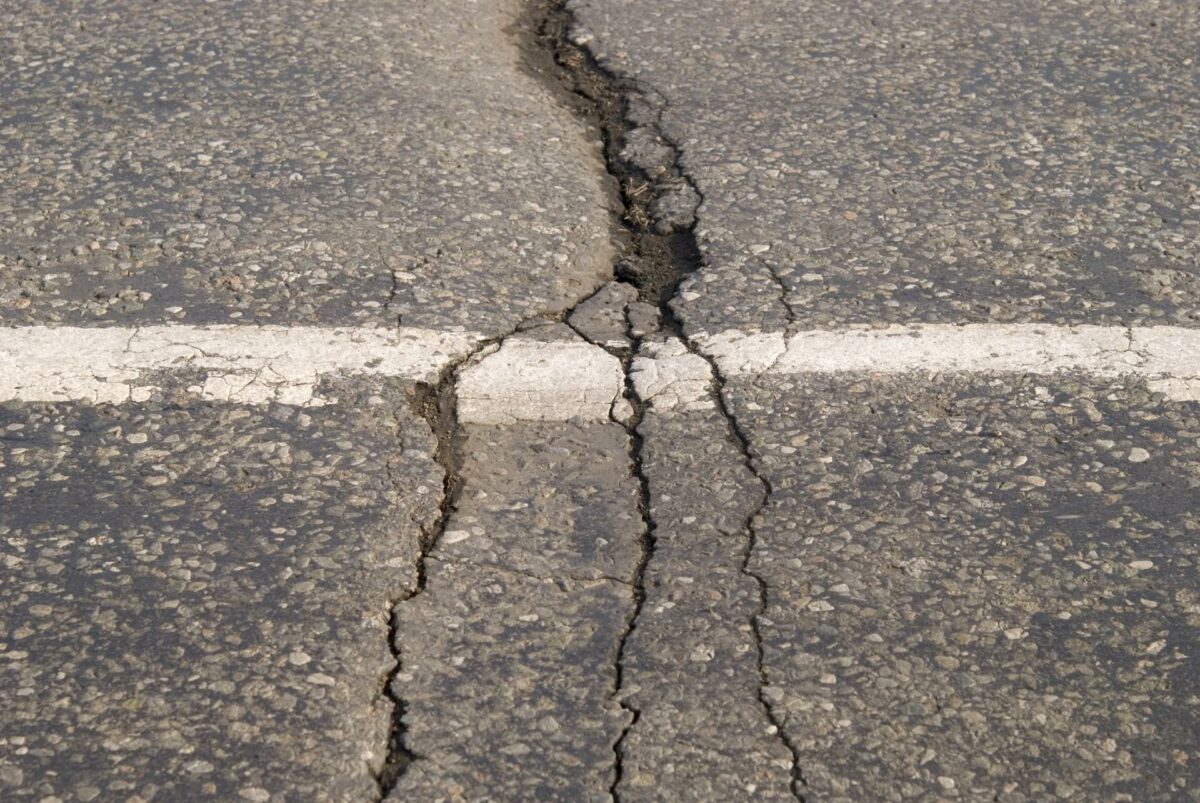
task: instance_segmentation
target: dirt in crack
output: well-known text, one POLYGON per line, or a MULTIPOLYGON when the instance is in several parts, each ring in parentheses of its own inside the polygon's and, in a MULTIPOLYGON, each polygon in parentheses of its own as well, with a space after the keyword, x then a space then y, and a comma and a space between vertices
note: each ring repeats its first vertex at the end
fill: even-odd
POLYGON ((424 591, 427 583, 427 559, 438 543, 456 506, 461 488, 461 438, 457 421, 455 386, 458 371, 481 349, 487 346, 481 344, 471 355, 446 368, 436 384, 419 383, 414 386, 410 403, 427 422, 435 438, 434 460, 443 470, 443 493, 437 517, 433 524, 422 531, 416 569, 416 584, 411 592, 389 603, 388 645, 395 662, 386 679, 383 692, 392 703, 392 719, 387 752, 384 763, 376 779, 380 801, 386 798, 412 762, 420 757, 407 745, 404 718, 408 706, 397 685, 397 677, 403 669, 404 657, 398 642, 399 610, 403 604, 424 591))
MULTIPOLYGON (((620 220, 621 257, 614 267, 614 278, 637 286, 641 299, 659 308, 662 334, 673 335, 709 364, 714 378, 714 396, 747 468, 763 487, 763 499, 745 522, 746 548, 740 571, 758 584, 760 603, 750 623, 756 643, 759 680, 758 701, 782 744, 791 755, 790 792, 801 802, 806 783, 801 770, 799 750, 785 732, 777 712, 765 694, 767 683, 759 621, 767 606, 767 583, 749 568, 757 537, 753 523, 771 495, 770 483, 756 468, 748 439, 725 402, 725 380, 713 359, 698 350, 686 335, 671 306, 681 281, 702 266, 696 234, 696 215, 704 196, 683 169, 681 148, 661 130, 666 100, 601 66, 587 48, 572 39, 574 19, 564 0, 532 0, 522 36, 527 68, 540 78, 553 80, 569 103, 600 130, 607 171, 614 180, 621 205, 620 220)), ((637 570, 635 602, 617 657, 617 693, 621 691, 626 643, 636 627, 645 598, 644 577, 655 548, 655 524, 651 515, 648 480, 642 466, 642 441, 637 429, 643 412, 630 388, 628 395, 638 411, 630 425, 631 457, 643 491, 640 506, 645 524, 642 560, 637 570)), ((609 793, 618 801, 624 760, 623 745, 642 712, 622 701, 633 719, 615 744, 615 778, 609 793)), ((634 355, 640 350, 640 340, 631 337, 634 355)), ((631 355, 623 360, 628 381, 631 355)))
POLYGON ((562 0, 533 0, 519 32, 527 70, 560 91, 560 95, 599 130, 608 174, 614 178, 621 206, 620 223, 621 256, 614 268, 615 279, 637 286, 641 299, 662 309, 666 326, 678 328, 668 306, 681 280, 701 266, 695 234, 696 211, 704 198, 682 168, 680 147, 662 132, 661 121, 666 103, 634 82, 607 71, 587 49, 571 40, 573 18, 562 0))

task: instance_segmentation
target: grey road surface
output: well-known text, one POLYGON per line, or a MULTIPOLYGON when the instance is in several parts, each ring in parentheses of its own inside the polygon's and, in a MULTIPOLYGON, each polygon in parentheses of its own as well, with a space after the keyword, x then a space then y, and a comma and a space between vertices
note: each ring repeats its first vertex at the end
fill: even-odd
MULTIPOLYGON (((766 586, 765 608, 757 618, 763 653, 763 693, 796 759, 796 793, 812 800, 989 799, 1195 799, 1200 793, 1200 609, 1197 594, 1197 423, 1194 403, 1172 403, 1136 384, 1081 376, 877 377, 849 374, 822 379, 762 376, 727 380, 722 393, 769 495, 746 528, 753 540, 748 568, 766 586)), ((684 172, 704 199, 695 216, 704 263, 681 287, 672 307, 690 336, 740 329, 797 331, 892 324, 1034 323, 1194 327, 1200 313, 1200 161, 1196 115, 1200 14, 1192 4, 769 2, 746 5, 576 1, 576 36, 609 69, 661 100, 661 130, 679 146, 684 172)), ((696 449, 689 431, 673 438, 671 452, 696 449)), ((685 714, 668 744, 704 720, 685 714)), ((668 777, 660 765, 648 786, 668 777)), ((634 792, 636 775, 617 789, 634 792)))
POLYGON ((954 3, 809 0, 768 0, 744 7, 715 2, 669 3, 575 0, 581 36, 606 66, 638 81, 663 100, 662 127, 681 148, 686 171, 705 198, 697 233, 708 259, 686 307, 691 326, 718 329, 790 320, 805 328, 888 321, 1043 321, 1079 323, 1192 323, 1196 317, 1198 211, 1196 42, 1200 39, 1200 9, 1183 2, 1094 3, 1023 0, 954 3), (783 286, 783 298, 759 299, 774 282, 783 286))
POLYGON ((4 111, 0 168, 4 175, 4 273, 0 280, 0 314, 9 325, 35 322, 116 324, 202 322, 402 324, 503 334, 528 317, 569 306, 611 274, 605 194, 597 181, 598 151, 580 120, 549 102, 547 90, 520 70, 509 31, 521 10, 516 2, 406 4, 389 2, 167 3, 5 2, 0 8, 5 66, 0 82, 4 111))
POLYGON ((1186 2, 650 2, 213 2, 0 3, 0 798, 31 801, 926 800, 1200 800, 1200 325, 1199 10, 1186 2))

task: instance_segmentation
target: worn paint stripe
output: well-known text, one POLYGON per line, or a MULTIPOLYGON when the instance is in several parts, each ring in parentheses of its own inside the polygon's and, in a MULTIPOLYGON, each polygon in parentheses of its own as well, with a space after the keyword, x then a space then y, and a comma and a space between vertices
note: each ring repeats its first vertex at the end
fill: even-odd
POLYGON ((456 388, 458 417, 461 423, 500 425, 523 421, 605 421, 610 419, 614 405, 623 398, 624 371, 620 361, 602 348, 582 341, 543 341, 514 337, 506 340, 495 350, 481 355, 460 372, 456 388))
MULTIPOLYGON (((199 377, 191 389, 204 399, 257 404, 272 402, 312 406, 329 402, 318 391, 323 376, 341 374, 381 375, 431 382, 449 365, 467 356, 480 340, 479 335, 418 329, 259 326, 245 325, 190 326, 170 325, 135 328, 27 327, 0 329, 0 401, 64 401, 117 402, 145 400, 155 390, 157 372, 191 370, 199 377)), ((1056 326, 1043 324, 918 325, 763 333, 731 331, 696 338, 726 378, 766 374, 960 372, 1045 374, 1079 372, 1105 377, 1134 374, 1173 400, 1200 401, 1200 330, 1175 327, 1056 326)), ((458 386, 460 419, 468 423, 503 424, 523 420, 607 420, 623 393, 624 379, 620 362, 601 348, 578 341, 541 341, 516 335, 480 355, 461 371, 458 386)), ((632 380, 644 400, 663 409, 686 409, 708 403, 710 382, 707 365, 675 340, 651 346, 633 362, 632 380)))
POLYGON ((0 329, 0 400, 47 402, 74 400, 113 403, 146 399, 156 389, 154 372, 194 369, 200 378, 192 390, 204 399, 255 404, 273 402, 317 407, 327 402, 318 391, 323 376, 345 374, 394 376, 419 381, 433 381, 447 365, 468 355, 478 339, 475 335, 410 328, 343 328, 231 325, 199 326, 171 325, 134 328, 27 327, 0 329))
POLYGON ((1172 400, 1200 401, 1200 330, 1177 327, 1060 326, 1044 324, 983 324, 953 325, 923 324, 805 331, 790 334, 728 331, 699 338, 702 348, 713 358, 724 376, 854 372, 889 374, 916 372, 939 373, 981 372, 1043 375, 1076 371, 1102 377, 1129 375, 1144 377, 1151 389, 1163 392, 1172 400))

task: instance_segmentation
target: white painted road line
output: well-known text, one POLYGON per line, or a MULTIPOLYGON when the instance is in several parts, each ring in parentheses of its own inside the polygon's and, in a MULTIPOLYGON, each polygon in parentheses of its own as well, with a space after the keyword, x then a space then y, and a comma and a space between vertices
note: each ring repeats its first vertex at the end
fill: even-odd
POLYGON ((49 402, 75 400, 112 403, 143 400, 155 389, 152 371, 197 369, 205 378, 191 389, 204 399, 254 404, 272 402, 318 407, 325 402, 316 390, 322 376, 340 373, 392 376, 421 381, 434 380, 446 365, 469 354, 477 336, 420 329, 338 328, 231 325, 203 326, 174 325, 121 328, 28 327, 0 329, 0 401, 49 402))
MULTIPOLYGON (((0 401, 80 401, 117 403, 147 399, 155 388, 155 372, 193 369, 200 377, 190 389, 204 399, 255 404, 270 402, 312 406, 328 403, 317 392, 321 377, 341 373, 390 376, 431 382, 447 366, 469 354, 479 339, 478 335, 413 329, 292 327, 235 325, 171 326, 132 328, 31 327, 0 329, 0 401)), ((1030 324, 894 326, 782 334, 729 331, 699 339, 725 376, 855 372, 892 374, 914 372, 1048 374, 1077 371, 1103 377, 1135 375, 1173 400, 1200 401, 1200 330, 1171 327, 1135 328, 1030 324)), ((479 356, 461 372, 458 386, 460 419, 467 423, 504 424, 516 421, 607 420, 622 396, 625 381, 619 360, 601 348, 581 342, 548 342, 517 336, 479 356)), ((661 409, 691 409, 709 403, 709 366, 675 341, 652 346, 634 361, 631 379, 644 400, 661 409)))
POLYGON ((513 337, 504 341, 498 350, 482 355, 460 372, 457 387, 457 411, 460 422, 479 424, 509 424, 519 421, 608 421, 614 404, 623 398, 624 372, 620 361, 600 347, 582 342, 547 342, 513 337))
POLYGON ((727 332, 701 338, 701 347, 712 356, 724 376, 856 372, 891 374, 914 372, 943 373, 981 372, 1045 375, 1063 372, 1081 372, 1105 378, 1131 374, 1145 379, 1149 387, 1177 401, 1200 401, 1200 330, 1175 327, 1062 326, 1039 324, 995 324, 939 325, 933 324, 802 332, 792 334, 727 332))

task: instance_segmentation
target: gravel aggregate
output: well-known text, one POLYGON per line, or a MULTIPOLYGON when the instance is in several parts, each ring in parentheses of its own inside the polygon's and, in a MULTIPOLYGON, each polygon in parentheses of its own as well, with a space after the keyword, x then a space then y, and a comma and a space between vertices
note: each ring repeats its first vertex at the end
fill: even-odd
POLYGON ((524 10, 518 0, 471 4, 469 12, 456 3, 389 4, 373 0, 321 3, 291 0, 260 4, 125 1, 88 3, 0 2, 0 142, 0 323, 244 322, 407 325, 499 335, 530 316, 567 308, 610 276, 608 203, 597 145, 545 84, 526 74, 510 32, 524 10))
POLYGON ((770 689, 814 800, 997 799, 1200 800, 1200 603, 1195 580, 1200 551, 1194 501, 1200 481, 1200 418, 1195 405, 1167 404, 1137 385, 1075 378, 847 377, 770 378, 730 388, 733 408, 752 435, 757 464, 774 491, 754 524, 759 537, 750 568, 767 580, 769 604, 761 620, 770 689))
POLYGON ((402 386, 365 381, 334 383, 325 389, 344 403, 308 411, 281 405, 258 407, 200 402, 165 391, 142 405, 5 405, 0 408, 0 551, 6 579, 0 586, 0 796, 8 800, 369 800, 387 744, 391 704, 380 692, 393 660, 387 646, 389 602, 415 586, 419 528, 433 523, 441 497, 441 471, 431 458, 432 437, 425 421, 413 417, 402 386))

